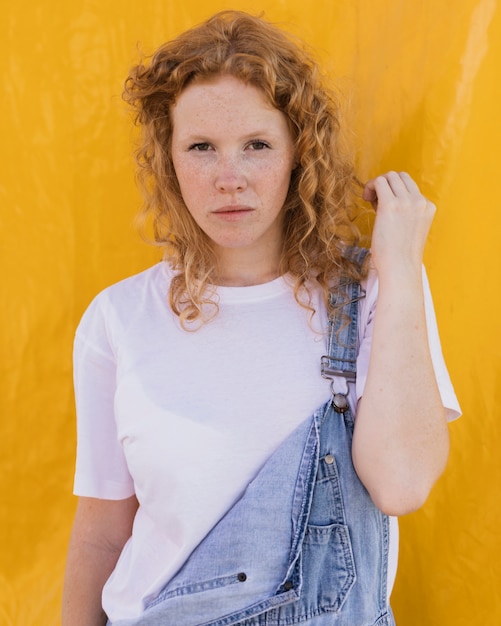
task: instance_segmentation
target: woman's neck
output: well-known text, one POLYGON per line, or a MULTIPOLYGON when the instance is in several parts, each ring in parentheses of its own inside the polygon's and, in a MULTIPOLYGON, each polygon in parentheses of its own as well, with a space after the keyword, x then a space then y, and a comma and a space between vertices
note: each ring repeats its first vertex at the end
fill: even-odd
POLYGON ((280 254, 265 254, 258 258, 253 254, 246 254, 246 251, 241 249, 235 250, 224 249, 218 252, 218 258, 219 262, 215 281, 217 285, 224 286, 238 287, 249 286, 267 283, 275 279, 280 276, 280 254))

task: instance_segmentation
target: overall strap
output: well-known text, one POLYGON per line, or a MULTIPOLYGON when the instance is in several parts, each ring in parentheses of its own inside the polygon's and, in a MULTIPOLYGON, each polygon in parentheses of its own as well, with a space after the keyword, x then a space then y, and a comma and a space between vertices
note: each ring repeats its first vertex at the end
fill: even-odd
MULTIPOLYGON (((346 378, 347 383, 354 383, 356 379, 356 370, 358 322, 358 302, 366 296, 358 282, 350 281, 342 281, 330 295, 330 301, 328 355, 321 357, 321 373, 323 377, 332 380, 336 377, 346 378)), ((337 412, 343 413, 347 411, 349 407, 346 394, 335 393, 331 383, 334 407, 337 412)), ((350 248, 349 253, 350 258, 361 265, 368 253, 368 249, 356 248, 350 248)))

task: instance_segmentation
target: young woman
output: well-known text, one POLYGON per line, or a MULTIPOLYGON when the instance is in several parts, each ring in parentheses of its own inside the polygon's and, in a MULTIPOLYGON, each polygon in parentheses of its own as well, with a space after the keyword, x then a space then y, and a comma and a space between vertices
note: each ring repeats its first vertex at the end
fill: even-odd
POLYGON ((68 557, 63 614, 63 625, 250 625, 309 623, 315 626, 380 626, 394 624, 388 600, 395 573, 397 533, 394 517, 420 507, 446 464, 448 449, 447 420, 460 411, 441 355, 429 290, 422 268, 423 250, 435 209, 407 173, 390 172, 367 182, 361 195, 377 209, 370 256, 356 246, 357 178, 339 137, 340 118, 335 100, 320 82, 315 64, 287 35, 261 19, 238 12, 223 12, 161 47, 148 64, 135 67, 126 81, 125 97, 135 108, 143 133, 138 159, 146 199, 145 216, 152 216, 156 239, 165 251, 163 262, 104 291, 93 301, 78 327, 75 346, 75 377, 78 420, 78 447, 75 493, 80 496, 68 557))

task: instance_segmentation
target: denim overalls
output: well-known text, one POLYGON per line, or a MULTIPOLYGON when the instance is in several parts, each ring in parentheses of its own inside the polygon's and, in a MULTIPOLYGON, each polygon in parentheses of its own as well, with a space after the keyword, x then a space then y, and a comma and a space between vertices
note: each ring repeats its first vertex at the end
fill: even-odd
MULTIPOLYGON (((237 502, 196 548, 179 572, 173 577, 139 619, 113 621, 113 626, 286 626, 294 624, 307 624, 313 626, 394 626, 394 620, 387 599, 387 569, 389 534, 389 519, 375 507, 356 474, 351 459, 353 416, 344 394, 333 394, 332 400, 318 410, 289 436, 270 458, 237 502)), ((356 283, 349 283, 332 296, 332 304, 343 312, 330 321, 329 357, 323 357, 322 374, 327 377, 340 376, 351 382, 355 379, 357 332, 357 314, 360 286, 356 283)))

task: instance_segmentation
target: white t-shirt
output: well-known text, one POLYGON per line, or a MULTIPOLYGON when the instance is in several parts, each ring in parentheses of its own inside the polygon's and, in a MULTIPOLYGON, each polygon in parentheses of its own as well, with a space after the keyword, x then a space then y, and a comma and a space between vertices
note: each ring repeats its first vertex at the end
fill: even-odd
MULTIPOLYGON (((133 533, 103 591, 103 606, 111 621, 140 616, 146 605, 172 577, 199 542, 234 503, 279 444, 330 397, 330 382, 320 377, 320 359, 326 352, 326 313, 320 293, 313 296, 314 317, 295 301, 292 288, 286 277, 253 287, 217 287, 219 314, 196 331, 185 331, 168 305, 170 270, 166 263, 161 263, 110 287, 96 297, 83 316, 75 338, 75 383, 78 431, 75 495, 116 500, 136 494, 140 504, 134 523, 133 533)), ((367 372, 377 291, 376 272, 371 272, 365 286, 366 298, 361 301, 359 313, 359 348, 356 389, 352 392, 352 407, 363 393, 367 372)), ((428 285, 424 275, 429 341, 439 389, 451 419, 460 412, 443 359, 428 285)), ((397 528, 392 523, 389 589, 395 576, 397 556, 397 528)))

